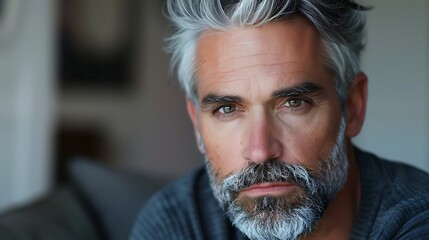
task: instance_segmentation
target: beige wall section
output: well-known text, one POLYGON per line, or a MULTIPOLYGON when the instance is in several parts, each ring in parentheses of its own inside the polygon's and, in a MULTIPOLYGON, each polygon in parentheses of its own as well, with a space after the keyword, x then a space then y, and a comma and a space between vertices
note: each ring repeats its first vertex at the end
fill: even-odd
POLYGON ((363 57, 363 69, 369 77, 369 101, 366 121, 362 133, 354 140, 358 145, 382 156, 411 164, 429 171, 429 57, 429 0, 413 0, 409 1, 397 0, 369 0, 367 1, 358 1, 375 7, 367 14, 368 38, 368 44, 363 57))

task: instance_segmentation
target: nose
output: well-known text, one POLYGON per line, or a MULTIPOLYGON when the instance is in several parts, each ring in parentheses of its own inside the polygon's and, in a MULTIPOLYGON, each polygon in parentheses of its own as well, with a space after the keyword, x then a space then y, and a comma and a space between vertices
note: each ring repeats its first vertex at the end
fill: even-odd
POLYGON ((268 160, 273 159, 280 158, 283 148, 280 138, 277 136, 280 136, 279 129, 276 128, 274 120, 268 116, 261 116, 256 119, 250 120, 246 129, 246 133, 243 134, 242 141, 244 145, 242 154, 245 159, 250 162, 257 163, 261 164, 268 160))

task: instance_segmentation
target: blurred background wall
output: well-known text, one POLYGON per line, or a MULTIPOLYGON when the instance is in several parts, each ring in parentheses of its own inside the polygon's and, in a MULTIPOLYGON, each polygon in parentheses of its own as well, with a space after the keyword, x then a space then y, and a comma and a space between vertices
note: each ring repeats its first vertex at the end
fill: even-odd
MULTIPOLYGON (((184 102, 184 96, 176 82, 167 75, 168 57, 162 52, 163 40, 168 34, 168 24, 161 12, 162 1, 116 0, 41 0, 35 1, 11 0, 4 3, 15 3, 12 7, 0 8, 11 11, 12 15, 0 19, 0 211, 33 200, 67 179, 67 165, 74 157, 85 156, 101 163, 168 178, 174 178, 203 163, 201 157, 196 149, 191 124, 187 118, 184 102)), ((425 0, 404 1, 400 0, 360 1, 375 8, 368 12, 368 45, 363 57, 363 68, 370 80, 369 104, 365 126, 360 136, 355 139, 355 143, 380 155, 406 162, 429 171, 429 2, 425 0)))
POLYGON ((50 0, 28 1, 1 1, 0 7, 1 11, 0 22, 0 210, 9 206, 27 201, 40 196, 48 191, 53 184, 52 173, 53 160, 52 155, 53 136, 55 120, 54 110, 55 98, 54 94, 55 90, 53 52, 54 54, 54 2, 50 0))
POLYGON ((398 0, 369 0, 360 2, 375 8, 368 12, 367 20, 368 43, 362 61, 362 68, 367 73, 369 80, 369 95, 366 121, 362 132, 355 140, 356 144, 381 156, 408 163, 428 171, 429 167, 429 1, 421 0, 402 1, 398 0))

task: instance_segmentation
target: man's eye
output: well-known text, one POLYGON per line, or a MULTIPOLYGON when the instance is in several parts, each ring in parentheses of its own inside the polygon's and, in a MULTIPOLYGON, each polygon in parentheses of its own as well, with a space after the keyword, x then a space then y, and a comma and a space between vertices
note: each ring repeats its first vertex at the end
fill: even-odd
POLYGON ((305 103, 306 105, 306 101, 302 99, 290 99, 285 102, 285 106, 292 108, 298 108, 304 105, 305 103))
POLYGON ((229 114, 234 112, 235 110, 236 112, 236 107, 232 105, 224 105, 226 106, 222 106, 216 110, 222 114, 229 114))

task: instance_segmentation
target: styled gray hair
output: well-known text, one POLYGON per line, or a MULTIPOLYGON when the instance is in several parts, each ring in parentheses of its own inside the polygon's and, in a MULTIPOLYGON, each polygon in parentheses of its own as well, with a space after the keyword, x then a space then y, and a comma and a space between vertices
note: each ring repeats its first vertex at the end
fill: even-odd
POLYGON ((199 37, 205 31, 210 29, 226 31, 232 27, 255 26, 260 26, 276 20, 285 21, 295 14, 300 14, 310 21, 314 25, 321 35, 324 46, 324 55, 327 67, 332 71, 335 80, 337 92, 342 105, 347 97, 347 91, 357 73, 360 71, 360 54, 365 45, 364 38, 365 15, 363 11, 368 9, 357 4, 350 0, 167 0, 166 5, 168 16, 174 26, 174 33, 167 41, 166 51, 171 54, 171 70, 177 67, 177 76, 181 86, 191 100, 197 103, 196 78, 196 54, 199 37))

